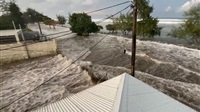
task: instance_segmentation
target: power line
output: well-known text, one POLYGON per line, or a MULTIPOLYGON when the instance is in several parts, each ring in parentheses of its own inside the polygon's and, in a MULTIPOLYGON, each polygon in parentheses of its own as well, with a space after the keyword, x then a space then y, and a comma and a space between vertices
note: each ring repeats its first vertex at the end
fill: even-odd
POLYGON ((133 0, 134 4, 133 17, 134 15, 133 22, 132 37, 132 48, 131 63, 131 74, 134 78, 135 74, 135 67, 136 53, 136 44, 137 30, 137 20, 138 8, 137 10, 138 6, 138 1, 137 0, 133 0))
MULTIPOLYGON (((125 10, 129 8, 131 5, 128 5, 128 6, 114 14, 100 21, 95 22, 98 24, 99 24, 103 22, 108 19, 113 18, 111 17, 115 16, 125 10)), ((26 45, 21 45, 23 46, 9 47, 11 48, 1 49, 0 51, 11 49, 21 47, 26 45)), ((54 39, 68 35, 73 34, 72 32, 70 33, 61 35, 54 38, 50 38, 53 39, 54 39)), ((30 45, 35 44, 37 43, 33 43, 29 44, 25 44, 28 45, 30 45)), ((49 34, 52 35, 54 34, 49 34)), ((62 33, 61 31, 60 33, 62 33)))
MULTIPOLYGON (((122 3, 121 3, 111 6, 104 8, 89 12, 86 14, 91 13, 103 10, 115 7, 129 2, 131 1, 127 1, 122 3)), ((96 24, 98 24, 108 19, 113 17, 114 16, 118 14, 129 7, 130 5, 129 6, 118 12, 100 21, 98 21, 100 22, 96 24)), ((19 46, 13 47, 2 49, 0 49, 0 51, 6 50, 10 49, 17 48, 25 46, 26 45, 23 45, 19 46)), ((57 37, 51 39, 54 39, 64 36, 72 34, 72 31, 71 33, 62 35, 57 37)), ((50 34, 46 36, 52 35, 60 34, 58 33, 54 33, 56 34, 50 34)), ((30 45, 35 44, 37 43, 33 43, 29 44, 25 44, 28 45, 30 45)), ((65 32, 61 32, 59 33, 63 33, 65 32)), ((65 31, 68 32, 70 31, 65 31)))
MULTIPOLYGON (((60 71, 50 78, 39 85, 35 88, 28 92, 22 96, 13 101, 5 106, 1 108, 0 109, 1 110, 9 106, 22 98, 34 91, 40 87, 44 84, 52 79, 61 73, 65 70, 69 68, 69 67, 80 59, 86 54, 90 51, 96 46, 104 39, 108 36, 109 33, 108 33, 103 37, 89 49, 81 55, 69 65, 60 71)), ((112 15, 112 17, 116 15, 129 7, 130 5, 129 6, 112 15)), ((107 19, 109 19, 108 16, 107 18, 102 21, 105 21, 107 19)))
MULTIPOLYGON (((11 51, 21 51, 34 52, 53 52, 49 50, 28 50, 30 49, 26 50, 21 50, 11 49, 11 51)), ((95 50, 107 49, 109 48, 107 47, 103 48, 97 47, 99 48, 95 50)), ((67 50, 65 49, 57 49, 60 50, 67 50)), ((117 48, 113 46, 114 47, 109 47, 110 48, 117 48)))
POLYGON ((129 1, 125 1, 127 2, 123 2, 115 5, 110 6, 100 9, 88 12, 85 13, 88 14, 100 11, 108 9, 121 5, 131 2, 129 1))
POLYGON ((128 9, 128 12, 125 14, 128 15, 132 9, 132 5, 129 7, 131 7, 129 11, 128 9))
POLYGON ((114 14, 109 16, 106 18, 102 20, 96 22, 97 24, 101 23, 106 20, 111 18, 116 15, 129 8, 130 6, 129 4, 128 6, 114 14))
MULTIPOLYGON (((21 47, 26 46, 24 45, 20 45, 22 46, 11 47, 3 49, 0 50, 1 51, 12 49, 21 47)), ((54 39, 64 36, 68 35, 73 34, 72 31, 71 33, 60 35, 62 36, 58 36, 54 38, 51 39, 54 39)), ((55 35, 61 33, 65 33, 63 32, 58 32, 60 33, 50 34, 46 36, 52 35, 55 35)), ((33 43, 29 44, 26 44, 26 45, 30 45, 35 44, 37 43, 33 43)), ((106 20, 105 18, 104 22, 106 20)), ((70 31, 65 31, 68 32, 70 31)), ((102 22, 103 22, 103 21, 102 20, 102 22)), ((40 42, 39 41, 39 43, 40 43, 40 42)))
POLYGON ((97 83, 98 84, 99 84, 101 80, 105 77, 107 77, 108 80, 107 72, 106 74, 99 79, 97 83))
POLYGON ((50 78, 42 83, 38 86, 32 90, 28 92, 19 98, 8 104, 0 109, 1 110, 5 108, 19 100, 29 94, 37 89, 47 82, 54 78, 56 76, 63 72, 63 71, 67 69, 73 64, 81 58, 87 53, 91 50, 97 45, 104 39, 109 35, 107 34, 103 37, 95 44, 89 49, 81 55, 69 65, 60 71, 50 78))
POLYGON ((44 36, 49 36, 58 34, 62 33, 66 33, 71 31, 69 30, 65 31, 59 32, 58 33, 54 33, 46 35, 44 36))
POLYGON ((65 34, 58 36, 57 36, 53 38, 50 39, 54 39, 62 37, 68 35, 73 34, 73 32, 67 34, 65 34))
MULTIPOLYGON (((36 43, 32 43, 24 45, 23 45, 12 47, 7 48, 3 49, 0 50, 1 51, 12 49, 22 47, 27 45, 31 45, 39 43, 40 43, 42 42, 38 42, 36 43)), ((54 38, 52 39, 54 39, 64 36, 68 35, 73 34, 72 32, 70 33, 64 34, 60 36, 58 36, 54 38)))

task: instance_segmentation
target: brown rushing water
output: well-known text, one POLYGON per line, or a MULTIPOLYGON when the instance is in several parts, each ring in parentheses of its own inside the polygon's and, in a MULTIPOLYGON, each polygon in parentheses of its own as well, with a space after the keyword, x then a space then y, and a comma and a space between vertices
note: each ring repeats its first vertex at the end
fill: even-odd
MULTIPOLYGON (((128 51, 127 54, 123 54, 124 48, 131 52, 131 39, 113 36, 108 36, 99 44, 80 60, 90 61, 94 64, 90 66, 84 66, 79 63, 74 64, 63 72, 30 94, 0 111, 3 112, 11 112, 14 110, 17 112, 21 112, 28 111, 61 99, 71 94, 76 93, 94 85, 106 74, 109 76, 102 79, 103 81, 119 75, 124 72, 129 72, 128 68, 130 68, 130 56, 128 51)), ((200 68, 200 51, 178 46, 147 41, 137 41, 137 57, 136 61, 137 77, 138 78, 161 91, 186 104, 198 110, 200 106, 200 68)), ((83 53, 101 39, 103 35, 98 34, 83 38, 84 37, 79 37, 63 39, 58 40, 58 49, 65 57, 60 56, 50 57, 21 62, 7 66, 3 66, 0 68, 1 72, 0 76, 1 80, 0 85, 1 90, 0 95, 0 107, 3 107, 22 96, 27 92, 31 90, 63 69, 71 63, 72 59, 76 59, 79 55, 83 53)))

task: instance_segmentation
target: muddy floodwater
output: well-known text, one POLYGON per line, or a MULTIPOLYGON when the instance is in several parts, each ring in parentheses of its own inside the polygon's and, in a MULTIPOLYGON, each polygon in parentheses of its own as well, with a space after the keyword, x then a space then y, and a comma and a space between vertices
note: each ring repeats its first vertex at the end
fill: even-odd
MULTIPOLYGON (((137 75, 139 79, 140 79, 174 98, 196 109, 200 109, 200 50, 175 45, 149 41, 143 41, 137 40, 136 68, 139 73, 144 75, 137 75)), ((104 65, 115 67, 124 67, 128 69, 130 68, 130 64, 131 60, 130 58, 131 44, 132 39, 117 36, 113 36, 109 35, 100 43, 96 47, 91 50, 83 60, 87 61, 91 61, 93 64, 104 65), (124 49, 127 51, 124 55, 124 49)), ((59 41, 59 49, 62 54, 68 57, 72 58, 79 55, 81 51, 89 48, 105 36, 105 35, 102 34, 94 35, 85 38, 79 37, 68 39, 63 39, 59 41), (66 49, 71 48, 73 49, 66 49)))
MULTIPOLYGON (((109 35, 96 46, 90 50, 92 46, 106 35, 101 34, 93 34, 88 37, 78 37, 57 39, 59 53, 63 54, 52 57, 46 57, 30 60, 32 61, 17 62, 13 64, 5 65, 0 67, 1 74, 0 75, 0 103, 1 103, 0 107, 2 112, 21 112, 33 110, 63 98, 71 94, 73 94, 88 88, 96 84, 114 77, 124 72, 130 72, 130 61, 131 39, 122 37, 109 35), (89 50, 86 54, 75 63, 71 63, 75 60, 82 54, 83 54, 89 50), (30 94, 26 95, 26 93, 32 91, 30 94), (127 51, 124 55, 124 48, 127 51), (49 80, 48 83, 44 81, 49 80), (43 85, 38 87, 41 83, 43 85), (34 89, 35 87, 39 88, 34 89), (51 79, 55 75, 55 77, 51 79)), ((200 111, 200 50, 183 47, 174 45, 148 41, 143 41, 137 40, 136 71, 136 77, 168 95, 195 109, 200 111)))

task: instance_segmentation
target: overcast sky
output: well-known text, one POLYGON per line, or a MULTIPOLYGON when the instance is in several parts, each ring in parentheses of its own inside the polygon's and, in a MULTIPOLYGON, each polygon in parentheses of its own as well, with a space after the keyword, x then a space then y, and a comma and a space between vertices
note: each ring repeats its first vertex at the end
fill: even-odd
MULTIPOLYGON (((60 14, 66 16, 69 14, 67 13, 80 12, 84 12, 93 10, 101 8, 108 6, 126 1, 127 0, 16 0, 17 5, 18 4, 21 9, 21 11, 25 11, 28 7, 36 9, 37 11, 49 16, 49 17, 54 18, 56 18, 56 15, 60 14)), ((182 17, 183 12, 187 10, 194 5, 198 3, 200 3, 200 0, 150 0, 150 5, 153 5, 154 9, 154 11, 152 15, 155 17, 162 18, 178 18, 182 17)), ((116 12, 117 12, 127 6, 129 4, 124 4, 124 5, 108 10, 106 10, 101 12, 95 13, 90 16, 95 19, 100 18, 104 18, 116 12)), ((128 9, 124 11, 124 13, 128 11, 128 9)))

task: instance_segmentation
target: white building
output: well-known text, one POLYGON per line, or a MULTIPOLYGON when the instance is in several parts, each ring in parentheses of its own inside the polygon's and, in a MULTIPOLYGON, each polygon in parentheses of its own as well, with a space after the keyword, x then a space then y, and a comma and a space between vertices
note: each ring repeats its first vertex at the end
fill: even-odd
POLYGON ((0 30, 0 39, 5 39, 11 37, 13 37, 14 36, 16 40, 17 43, 20 43, 20 40, 19 35, 22 35, 22 40, 24 40, 24 35, 23 37, 22 30, 21 29, 17 29, 15 30, 0 30))

